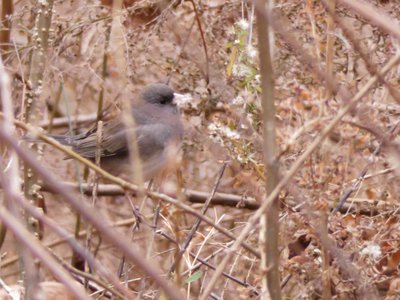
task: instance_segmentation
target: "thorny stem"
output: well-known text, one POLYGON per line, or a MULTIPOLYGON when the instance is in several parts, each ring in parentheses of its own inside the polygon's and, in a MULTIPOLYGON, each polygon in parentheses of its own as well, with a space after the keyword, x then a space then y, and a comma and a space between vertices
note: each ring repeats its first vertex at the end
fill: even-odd
MULTIPOLYGON (((26 101, 24 111, 24 118, 27 123, 37 124, 41 117, 41 110, 43 106, 40 100, 43 86, 43 76, 45 68, 46 52, 47 48, 53 8, 53 0, 38 1, 37 4, 36 16, 32 39, 33 39, 34 48, 31 55, 30 67, 29 82, 31 88, 27 89, 26 101)), ((25 283, 26 289, 26 294, 34 296, 37 292, 38 280, 38 266, 34 264, 32 259, 26 257, 22 260, 26 271, 25 283)), ((40 187, 37 183, 37 180, 30 168, 24 165, 24 194, 26 198, 34 202, 38 205, 40 197, 39 191, 40 187)), ((27 219, 27 224, 31 231, 38 231, 39 225, 36 220, 31 219, 27 219)), ((33 149, 38 150, 35 145, 33 149)))

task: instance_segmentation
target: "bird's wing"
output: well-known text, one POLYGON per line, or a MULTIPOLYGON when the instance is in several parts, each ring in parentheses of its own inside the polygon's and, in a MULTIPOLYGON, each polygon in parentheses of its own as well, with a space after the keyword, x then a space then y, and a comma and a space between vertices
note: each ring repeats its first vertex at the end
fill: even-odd
MULTIPOLYGON (((142 159, 146 159, 147 156, 158 151, 162 151, 170 133, 169 132, 169 128, 161 124, 153 124, 138 126, 137 128, 127 129, 121 122, 107 122, 103 128, 103 138, 100 145, 101 153, 101 157, 108 157, 126 153, 128 153, 128 140, 135 137, 138 144, 140 155, 142 159)), ((97 142, 96 141, 97 132, 92 132, 92 133, 83 138, 73 142, 73 150, 85 157, 94 159, 96 155, 97 142)))

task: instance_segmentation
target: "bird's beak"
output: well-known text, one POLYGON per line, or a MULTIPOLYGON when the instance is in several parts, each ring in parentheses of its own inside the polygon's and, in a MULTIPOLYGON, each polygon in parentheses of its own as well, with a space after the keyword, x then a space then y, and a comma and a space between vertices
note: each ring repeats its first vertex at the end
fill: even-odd
POLYGON ((189 94, 184 94, 174 93, 174 98, 173 103, 179 106, 180 106, 184 105, 192 100, 192 96, 189 94))

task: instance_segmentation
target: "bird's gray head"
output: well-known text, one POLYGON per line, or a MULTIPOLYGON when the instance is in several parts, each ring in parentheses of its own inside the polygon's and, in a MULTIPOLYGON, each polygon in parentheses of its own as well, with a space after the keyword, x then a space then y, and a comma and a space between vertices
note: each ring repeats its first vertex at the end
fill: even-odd
POLYGON ((145 87, 142 92, 141 96, 143 100, 149 103, 155 104, 166 105, 172 104, 174 97, 174 92, 170 87, 165 84, 159 83, 154 83, 156 84, 151 84, 145 87))

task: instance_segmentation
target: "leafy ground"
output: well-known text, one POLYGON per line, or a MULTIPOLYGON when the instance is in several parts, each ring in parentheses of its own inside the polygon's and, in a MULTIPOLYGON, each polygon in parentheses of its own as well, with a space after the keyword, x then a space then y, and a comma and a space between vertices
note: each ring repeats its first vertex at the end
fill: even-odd
MULTIPOLYGON (((186 131, 179 177, 172 173, 166 178, 156 180, 152 189, 171 195, 200 212, 203 206, 179 191, 180 187, 209 193, 217 183, 218 191, 237 196, 256 204, 250 209, 225 205, 211 205, 206 215, 237 237, 258 204, 266 198, 261 126, 260 77, 255 18, 250 3, 237 1, 168 2, 125 0, 121 11, 113 1, 55 1, 42 81, 37 98, 40 104, 38 124, 45 125, 47 119, 90 114, 97 111, 99 100, 103 96, 107 115, 115 114, 147 83, 170 80, 170 85, 177 91, 190 95, 190 102, 180 105, 186 131), (226 166, 222 178, 218 181, 224 162, 226 166)), ((370 297, 389 299, 400 297, 399 261, 400 257, 398 178, 399 148, 397 142, 399 106, 399 69, 396 64, 380 82, 372 87, 329 133, 327 137, 305 161, 281 193, 280 236, 280 267, 282 294, 288 299, 362 299, 362 288, 370 289, 370 297), (334 244, 329 247, 322 243, 324 227, 334 244), (344 204, 338 211, 334 211, 341 199, 344 204)), ((274 66, 278 155, 281 174, 286 174, 304 152, 322 133, 339 112, 399 50, 400 6, 396 1, 367 1, 377 14, 367 19, 368 5, 359 10, 337 3, 335 14, 333 58, 327 60, 327 11, 320 1, 276 1, 277 17, 287 25, 275 28, 274 66), (332 66, 332 73, 340 88, 330 95, 328 85, 314 69, 332 66)), ((197 219, 180 208, 155 198, 136 197, 133 201, 140 211, 143 222, 137 228, 130 203, 125 196, 100 196, 95 200, 78 192, 74 195, 91 206, 94 214, 100 214, 130 241, 167 274, 177 256, 175 240, 182 246, 197 219)), ((13 106, 16 119, 23 120, 32 71, 29 57, 35 52, 35 19, 39 5, 30 1, 17 1, 14 8, 10 47, 2 50, 4 64, 11 79, 13 106)), ((170 276, 188 298, 195 299, 200 296, 233 241, 203 221, 195 232, 188 249, 170 276), (208 266, 199 264, 195 257, 208 261, 208 266)), ((243 299, 264 297, 262 284, 263 274, 258 257, 241 247, 216 283, 212 297, 216 299, 243 299)), ((138 267, 128 261, 123 264, 123 252, 93 232, 88 235, 82 234, 79 240, 91 250, 106 269, 119 276, 140 299, 157 298, 159 289, 138 267)), ((81 182, 81 167, 58 150, 46 145, 41 158, 45 167, 63 181, 81 182)), ((76 229, 77 213, 56 193, 43 192, 47 215, 72 234, 76 229)), ((18 285, 21 272, 16 256, 18 247, 12 234, 8 234, 2 246, 1 277, 8 286, 18 285)), ((80 266, 70 248, 45 226, 40 243, 49 247, 58 260, 76 268, 80 266)), ((259 244, 260 228, 258 224, 245 241, 256 251, 263 249, 259 244)), ((41 266, 40 281, 47 282, 55 279, 41 266)), ((97 283, 86 291, 98 295, 103 286, 97 283)), ((53 132, 66 132, 67 124, 53 127, 53 132)), ((80 230, 92 231, 90 224, 82 222, 80 230)), ((91 272, 86 268, 84 274, 72 273, 81 280, 91 272)), ((91 127, 93 119, 77 127, 91 127)), ((61 287, 48 284, 59 295, 61 287)))

